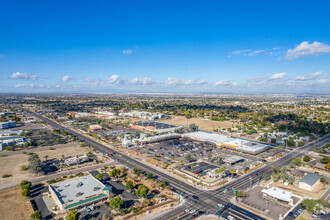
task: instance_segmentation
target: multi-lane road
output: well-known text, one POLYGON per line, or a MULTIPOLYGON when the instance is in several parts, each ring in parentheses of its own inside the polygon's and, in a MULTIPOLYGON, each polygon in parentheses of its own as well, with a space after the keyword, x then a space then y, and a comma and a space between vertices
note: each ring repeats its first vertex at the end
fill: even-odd
MULTIPOLYGON (((223 186, 213 190, 202 190, 195 187, 174 177, 168 173, 159 168, 154 167, 132 158, 113 149, 86 136, 81 133, 69 128, 63 126, 52 120, 34 112, 28 111, 29 113, 46 122, 53 127, 70 132, 100 152, 106 154, 113 154, 113 157, 123 164, 131 168, 137 167, 142 170, 152 173, 162 179, 169 183, 173 190, 180 192, 183 196, 188 197, 182 205, 172 210, 161 216, 158 216, 157 219, 186 219, 191 217, 191 214, 185 213, 185 209, 195 209, 196 212, 201 211, 208 213, 216 214, 218 209, 218 204, 229 204, 229 200, 234 196, 231 190, 225 193, 222 191, 226 188, 237 189, 245 189, 261 180, 264 173, 270 173, 273 166, 276 165, 284 165, 289 163, 293 159, 303 155, 308 151, 313 148, 314 142, 307 144, 304 146, 291 151, 276 161, 268 163, 260 169, 253 171, 246 175, 242 176, 223 186), (198 196, 198 200, 192 198, 192 195, 198 196)), ((222 215, 225 216, 230 214, 240 219, 252 219, 259 220, 265 219, 237 206, 231 204, 226 209, 222 215)), ((329 134, 315 141, 316 146, 323 146, 329 138, 329 134)))

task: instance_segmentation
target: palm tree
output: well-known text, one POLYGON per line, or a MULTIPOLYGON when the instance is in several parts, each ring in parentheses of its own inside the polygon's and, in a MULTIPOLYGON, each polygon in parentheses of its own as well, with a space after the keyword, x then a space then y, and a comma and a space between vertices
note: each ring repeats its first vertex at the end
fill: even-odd
POLYGON ((230 170, 231 176, 231 178, 233 178, 233 174, 237 172, 236 171, 232 169, 230 170))

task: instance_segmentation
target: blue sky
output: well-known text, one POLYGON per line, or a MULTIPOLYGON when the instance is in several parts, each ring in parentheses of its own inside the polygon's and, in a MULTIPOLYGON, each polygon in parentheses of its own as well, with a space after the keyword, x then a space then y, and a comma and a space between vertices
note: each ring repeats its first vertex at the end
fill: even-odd
POLYGON ((127 1, 123 0, 89 1, 50 0, 30 1, 0 0, 0 93, 15 92, 21 93, 46 92, 176 92, 252 93, 256 92, 275 93, 329 93, 330 51, 330 13, 330 1, 266 1, 262 0, 258 1, 191 1, 127 1))

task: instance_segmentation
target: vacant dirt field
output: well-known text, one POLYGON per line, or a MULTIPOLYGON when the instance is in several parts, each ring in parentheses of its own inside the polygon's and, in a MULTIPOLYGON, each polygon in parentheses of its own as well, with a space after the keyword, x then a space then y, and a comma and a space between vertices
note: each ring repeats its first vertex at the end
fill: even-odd
POLYGON ((228 121, 213 121, 209 120, 192 118, 190 119, 186 119, 185 117, 179 116, 174 116, 173 118, 162 121, 162 122, 166 123, 171 124, 182 126, 189 126, 189 124, 195 123, 199 128, 200 130, 204 130, 213 132, 215 129, 219 129, 220 130, 226 128, 230 128, 234 127, 239 124, 237 123, 236 123, 228 121))
POLYGON ((31 208, 29 203, 29 199, 25 198, 21 195, 21 189, 19 188, 1 192, 0 195, 0 213, 1 219, 8 220, 29 219, 32 212, 32 208, 31 208))
MULTIPOLYGON (((22 150, 19 154, 7 155, 3 151, 0 157, 0 191, 4 187, 8 187, 12 185, 16 184, 25 179, 29 180, 37 175, 32 174, 28 171, 22 171, 21 168, 22 165, 28 165, 27 160, 29 156, 21 153, 23 152, 22 150), (7 178, 1 178, 5 174, 13 175, 7 178)), ((87 153, 89 150, 87 147, 81 148, 78 143, 70 143, 65 146, 61 145, 57 145, 60 147, 53 146, 55 150, 49 150, 49 147, 43 147, 41 151, 36 152, 39 156, 42 161, 46 160, 44 156, 48 155, 48 160, 56 158, 62 158, 62 155, 69 156, 79 155, 87 153)))

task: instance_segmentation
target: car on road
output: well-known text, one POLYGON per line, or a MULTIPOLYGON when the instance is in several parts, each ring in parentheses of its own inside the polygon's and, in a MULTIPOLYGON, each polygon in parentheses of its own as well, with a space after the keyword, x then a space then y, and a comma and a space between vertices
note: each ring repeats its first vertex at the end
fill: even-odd
POLYGON ((87 212, 91 212, 91 209, 87 207, 86 210, 87 212))
POLYGON ((190 212, 190 214, 192 214, 196 212, 196 210, 192 209, 190 212))
POLYGON ((222 192, 224 193, 228 192, 228 189, 226 189, 222 192))
POLYGON ((185 213, 190 213, 190 211, 191 210, 187 209, 186 208, 185 213))
POLYGON ((192 219, 194 219, 198 217, 200 215, 197 213, 193 215, 192 214, 192 219))
POLYGON ((229 215, 228 214, 227 219, 231 220, 235 220, 235 218, 233 216, 229 215))
POLYGON ((192 198, 196 200, 199 200, 199 197, 195 195, 193 195, 192 198))

